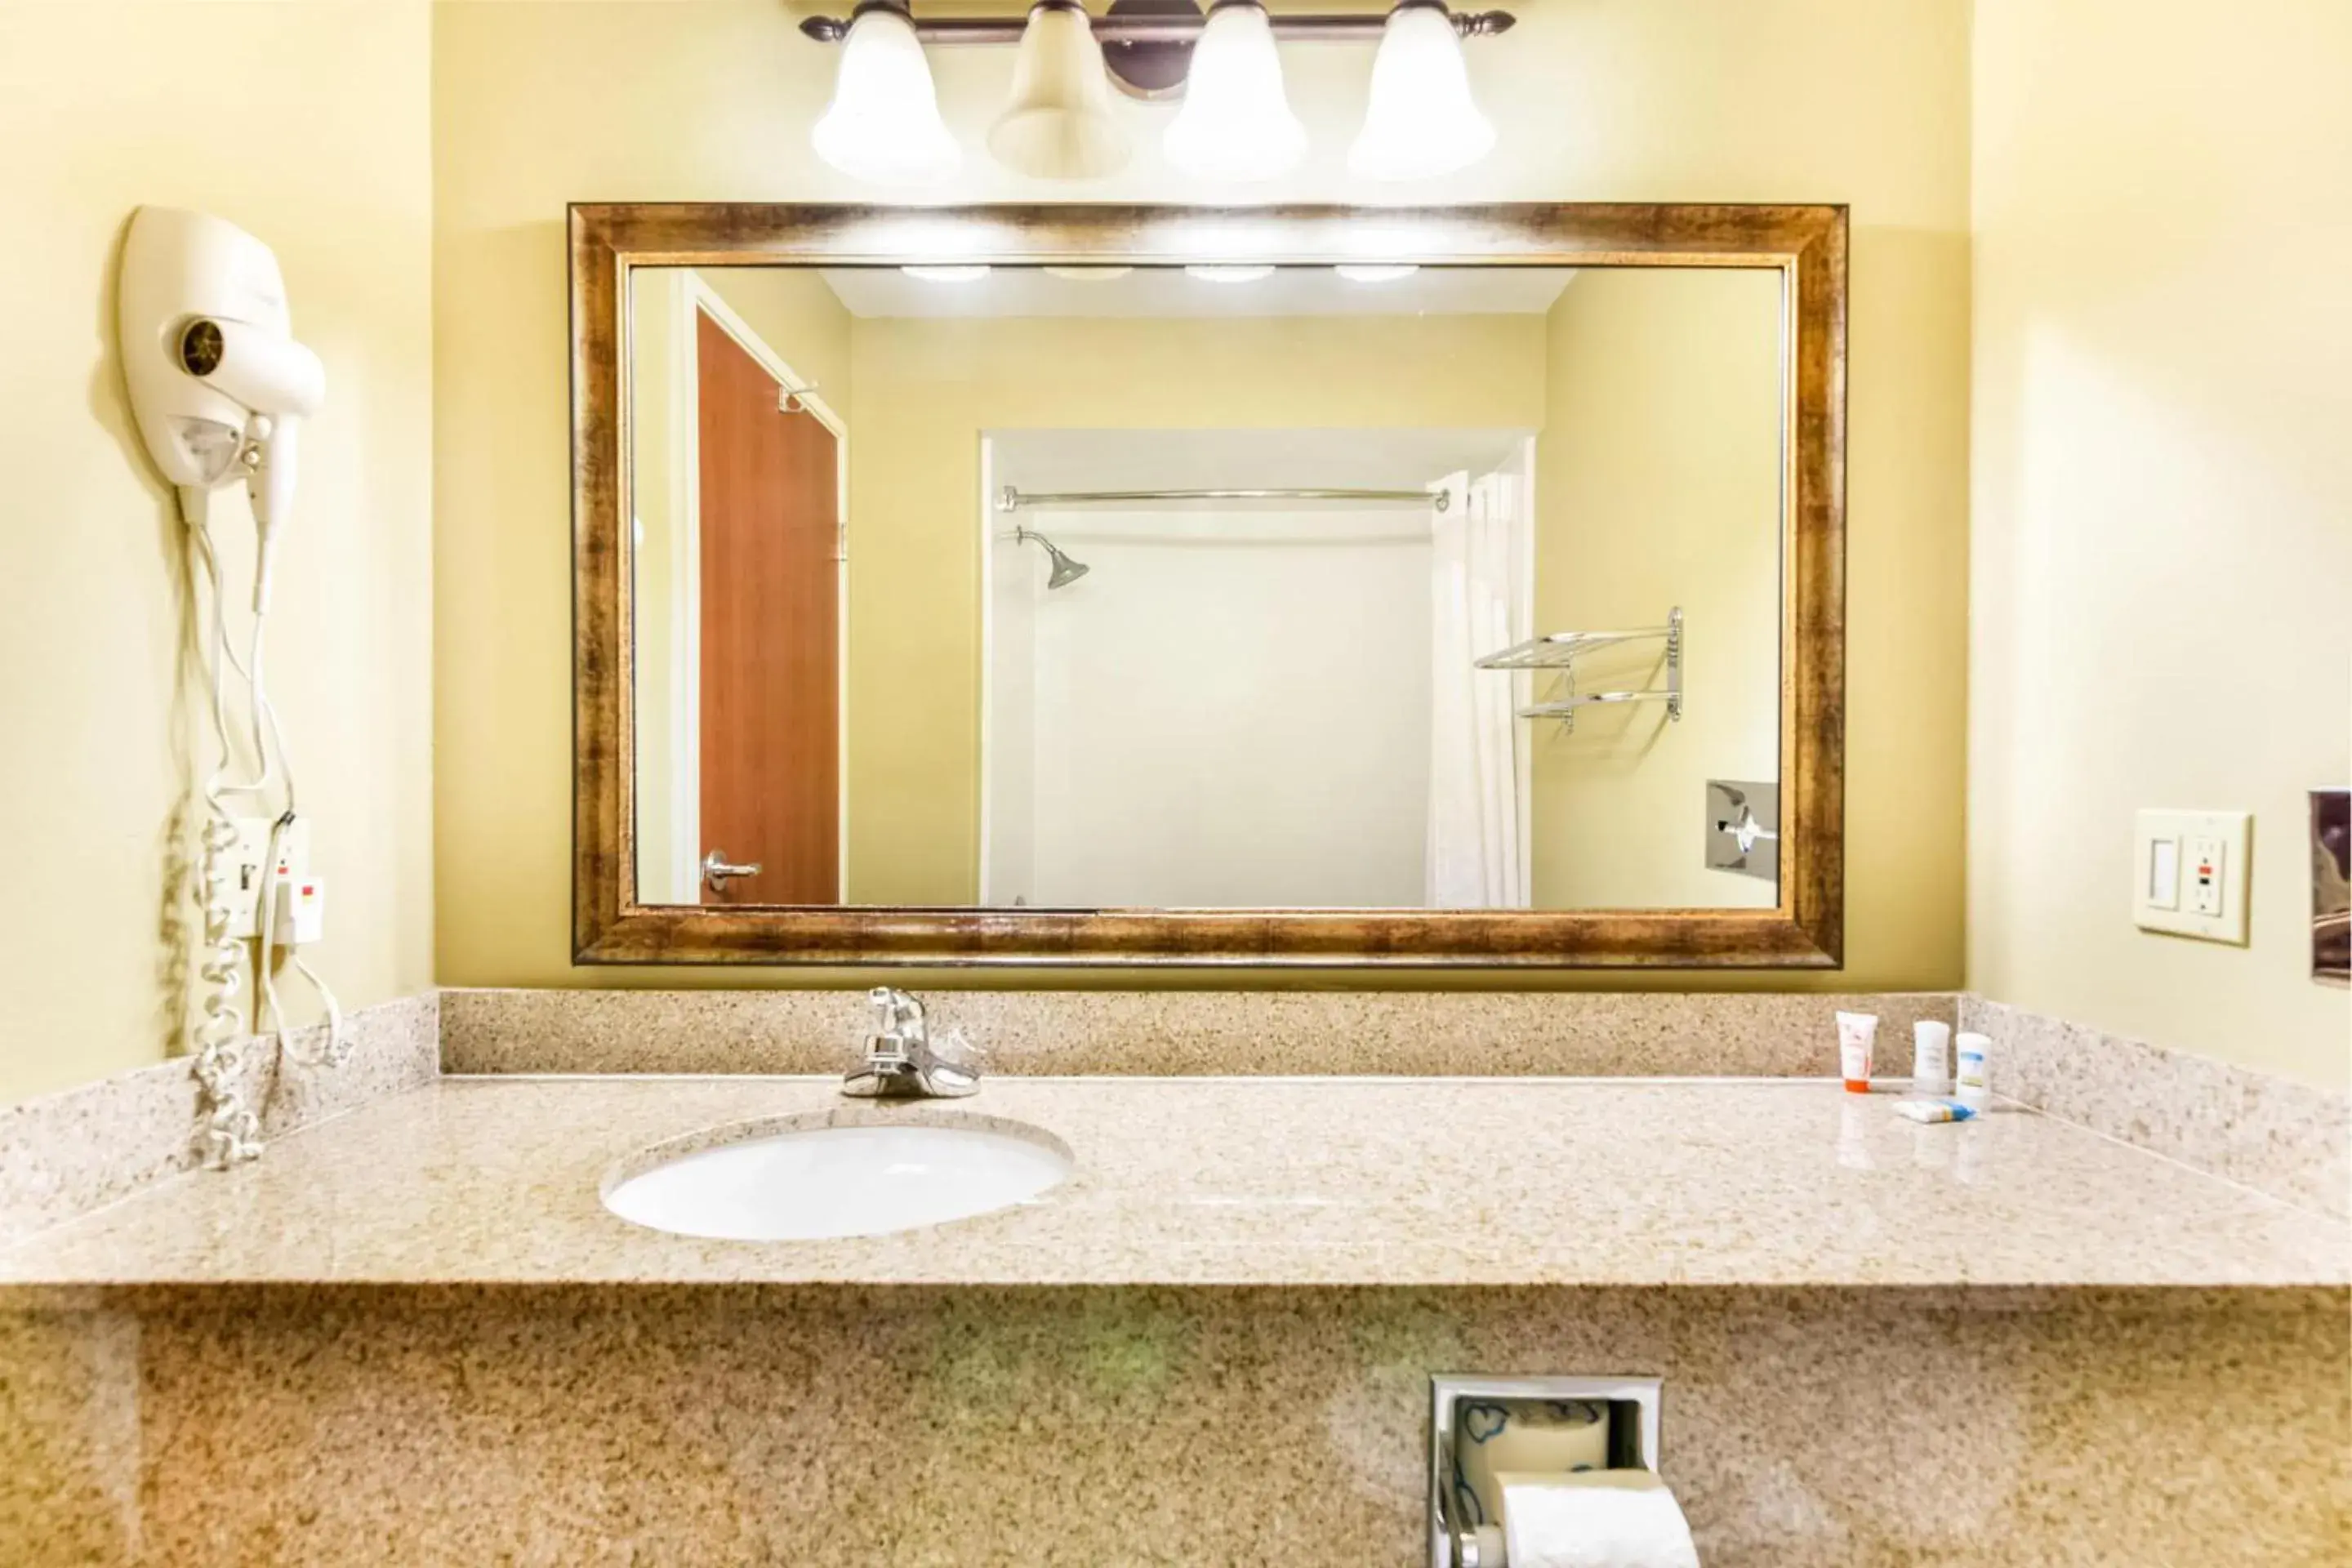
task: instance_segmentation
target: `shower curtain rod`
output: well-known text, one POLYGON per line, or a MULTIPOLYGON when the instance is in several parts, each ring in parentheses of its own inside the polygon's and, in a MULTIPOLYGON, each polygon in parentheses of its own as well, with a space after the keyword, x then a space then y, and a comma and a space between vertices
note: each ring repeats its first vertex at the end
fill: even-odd
POLYGON ((998 510, 1007 514, 1025 508, 1162 500, 1281 500, 1410 502, 1431 504, 1441 512, 1448 509, 1449 497, 1444 489, 1216 489, 1056 492, 1024 492, 1009 484, 999 492, 998 510))

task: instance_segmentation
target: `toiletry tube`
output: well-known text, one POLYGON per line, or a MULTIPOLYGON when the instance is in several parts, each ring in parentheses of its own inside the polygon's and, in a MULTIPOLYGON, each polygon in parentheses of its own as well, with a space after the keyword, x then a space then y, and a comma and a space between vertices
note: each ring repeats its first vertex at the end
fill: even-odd
POLYGON ((1912 1087, 1916 1094, 1930 1097, 1944 1097, 1951 1092, 1948 1052, 1951 1033, 1950 1026, 1937 1020, 1921 1020, 1915 1024, 1915 1053, 1912 1072, 1912 1087))
POLYGON ((1962 1032, 1957 1037, 1958 1063, 1958 1100, 1972 1110, 1981 1110, 1990 1104, 1988 1063, 1991 1041, 1986 1035, 1973 1032, 1962 1032))
POLYGON ((1839 1037, 1841 1073, 1846 1090, 1855 1093, 1869 1092, 1877 1018, 1875 1015, 1839 1012, 1836 1016, 1839 1037))
POLYGON ((1932 1123, 1970 1120, 1976 1113, 1974 1110, 1953 1100, 1938 1099, 1935 1100, 1908 1100, 1897 1102, 1895 1108, 1897 1114, 1916 1122, 1932 1123))

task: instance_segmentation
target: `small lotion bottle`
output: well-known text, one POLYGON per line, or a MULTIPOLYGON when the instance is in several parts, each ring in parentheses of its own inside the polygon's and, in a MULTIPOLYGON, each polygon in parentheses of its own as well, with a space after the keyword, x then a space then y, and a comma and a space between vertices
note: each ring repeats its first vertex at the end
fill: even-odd
POLYGON ((1853 1093, 1869 1093, 1872 1075, 1874 1037, 1878 1019, 1875 1015, 1839 1012, 1836 1016, 1839 1036, 1841 1075, 1846 1090, 1853 1093))
POLYGON ((1990 1105, 1991 1098, 1989 1083, 1988 1059, 1991 1043, 1988 1036, 1973 1032, 1962 1032, 1957 1037, 1958 1067, 1957 1100, 1973 1111, 1982 1110, 1990 1105))
POLYGON ((1940 1021, 1924 1020, 1915 1023, 1915 1053, 1912 1072, 1913 1094, 1927 1097, 1944 1097, 1951 1093, 1948 1051, 1951 1032, 1949 1026, 1940 1021))

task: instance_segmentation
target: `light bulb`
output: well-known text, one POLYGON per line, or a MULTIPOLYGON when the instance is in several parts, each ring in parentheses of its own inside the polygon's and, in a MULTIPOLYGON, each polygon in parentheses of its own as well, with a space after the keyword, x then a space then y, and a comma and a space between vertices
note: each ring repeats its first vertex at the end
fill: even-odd
POLYGON ((971 281, 987 277, 992 270, 988 264, 908 264, 898 268, 905 276, 925 281, 951 283, 971 281))
POLYGON ((1402 0, 1389 16, 1373 67, 1366 121, 1349 153, 1349 168, 1359 176, 1379 180, 1424 179, 1454 172, 1476 163, 1493 148, 1496 134, 1472 95, 1460 38, 1444 5, 1436 0, 1402 0))
POLYGON ((935 183, 952 175, 961 164, 961 152, 941 119, 928 63, 907 12, 893 5, 867 0, 855 13, 842 49, 833 100, 812 131, 812 145, 824 163, 853 177, 880 184, 903 186, 935 183))
POLYGON ((1338 264, 1334 269, 1339 277, 1352 282, 1374 284, 1398 280, 1414 274, 1419 270, 1418 264, 1338 264))
POLYGON ((1272 265, 1250 264, 1199 264, 1188 266, 1185 269, 1188 275, 1195 279, 1223 284, 1234 284, 1258 281, 1272 275, 1276 269, 1272 265))
POLYGON ((1101 50, 1085 10, 1074 0, 1038 0, 1030 12, 1015 62, 1013 88, 1006 109, 989 132, 988 147, 995 158, 1018 173, 1045 179, 1083 179, 1108 175, 1126 164, 1130 150, 1128 135, 1111 108, 1109 81, 1101 50))
POLYGON ((1286 103, 1279 56, 1265 7, 1255 0, 1217 0, 1195 45, 1188 74, 1183 105, 1165 134, 1164 150, 1171 164, 1198 178, 1239 182, 1270 178, 1294 168, 1306 154, 1307 130, 1286 103))

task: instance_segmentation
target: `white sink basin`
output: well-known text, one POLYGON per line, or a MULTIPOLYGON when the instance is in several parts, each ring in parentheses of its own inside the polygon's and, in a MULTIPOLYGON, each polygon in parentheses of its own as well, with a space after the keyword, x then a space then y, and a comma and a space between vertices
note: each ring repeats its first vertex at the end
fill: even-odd
POLYGON ((603 1202, 611 1212, 639 1225, 680 1235, 714 1239, 771 1241, 878 1236, 979 1215, 1029 1200, 1064 1181, 1074 1163, 1066 1146, 1042 1130, 995 1118, 919 1108, 902 1111, 844 1110, 718 1127, 656 1146, 622 1163, 604 1183, 603 1202))

